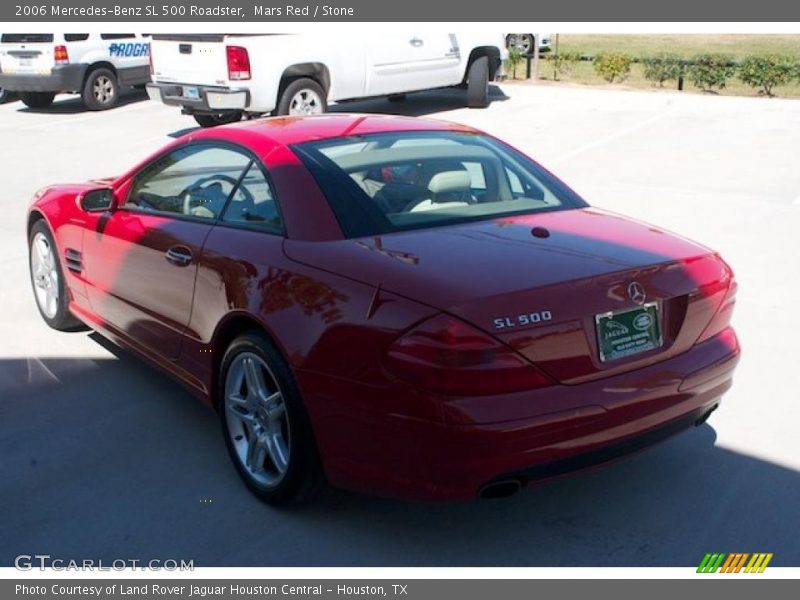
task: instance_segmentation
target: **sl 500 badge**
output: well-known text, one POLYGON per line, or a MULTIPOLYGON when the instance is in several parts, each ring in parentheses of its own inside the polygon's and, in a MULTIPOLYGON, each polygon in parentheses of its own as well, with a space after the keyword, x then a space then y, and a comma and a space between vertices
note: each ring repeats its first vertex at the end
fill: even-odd
POLYGON ((543 310, 538 312, 520 314, 515 317, 501 317, 493 319, 493 324, 496 329, 505 329, 520 326, 532 325, 552 320, 552 312, 549 310, 543 310))

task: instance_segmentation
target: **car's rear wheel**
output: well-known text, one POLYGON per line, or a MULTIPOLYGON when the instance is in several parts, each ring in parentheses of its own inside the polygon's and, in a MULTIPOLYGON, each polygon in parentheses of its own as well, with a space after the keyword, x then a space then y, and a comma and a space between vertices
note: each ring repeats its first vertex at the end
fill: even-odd
POLYGON ((255 495, 269 504, 284 505, 300 502, 309 498, 318 487, 322 479, 320 464, 309 419, 290 369, 275 347, 260 333, 255 331, 238 337, 231 343, 222 360, 219 383, 219 410, 227 448, 237 470, 247 486, 255 495))
POLYGON ((49 107, 53 102, 55 97, 55 93, 49 92, 24 92, 20 94, 20 98, 24 104, 30 108, 39 109, 49 107))
POLYGON ((488 57, 484 56, 475 59, 469 68, 467 79, 467 103, 470 108, 486 108, 489 104, 489 61, 488 57))
POLYGON ((280 97, 276 113, 278 115, 295 115, 300 116, 322 114, 327 111, 326 94, 322 87, 315 81, 309 78, 298 78, 285 87, 280 97))
POLYGON ((51 233, 45 221, 39 219, 31 229, 29 240, 29 268, 32 285, 37 306, 43 319, 51 328, 62 331, 72 331, 84 329, 84 325, 71 314, 68 308, 68 292, 58 256, 58 252, 51 233))
POLYGON ((196 122, 203 128, 208 128, 237 122, 241 120, 242 116, 242 112, 225 112, 227 113, 203 114, 194 114, 192 115, 196 122))
POLYGON ((116 75, 110 69, 104 68, 99 68, 90 72, 86 79, 82 93, 82 98, 85 105, 91 110, 106 110, 116 106, 119 100, 120 87, 116 75))

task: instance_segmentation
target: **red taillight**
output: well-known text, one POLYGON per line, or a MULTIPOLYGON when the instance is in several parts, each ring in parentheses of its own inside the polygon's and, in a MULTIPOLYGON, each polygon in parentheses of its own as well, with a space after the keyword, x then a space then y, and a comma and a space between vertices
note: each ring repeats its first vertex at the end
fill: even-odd
POLYGON ((226 46, 227 61, 228 69, 228 80, 249 80, 251 77, 251 73, 249 57, 247 49, 237 46, 226 46))
POLYGON ((444 315, 439 315, 419 325, 398 339, 388 350, 385 366, 395 375, 428 390, 449 395, 470 396, 500 394, 533 389, 551 385, 551 380, 510 348, 479 330, 457 319, 444 315))
POLYGON ((736 296, 738 285, 733 276, 731 276, 726 294, 717 309, 712 319, 698 339, 698 343, 705 341, 719 334, 730 326, 733 311, 735 304, 736 296))
POLYGON ((60 45, 54 47, 54 61, 57 65, 69 63, 69 58, 67 50, 65 46, 60 45))

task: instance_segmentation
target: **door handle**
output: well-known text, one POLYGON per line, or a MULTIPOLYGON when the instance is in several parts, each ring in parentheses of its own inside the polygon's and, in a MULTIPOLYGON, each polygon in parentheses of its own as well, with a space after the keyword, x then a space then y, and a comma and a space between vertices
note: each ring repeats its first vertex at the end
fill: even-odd
POLYGON ((415 47, 419 47, 423 45, 424 41, 419 38, 415 37, 410 40, 409 41, 410 44, 415 47))
POLYGON ((193 257, 190 249, 184 246, 173 246, 166 251, 165 256, 166 260, 174 265, 182 267, 187 266, 191 263, 193 257))

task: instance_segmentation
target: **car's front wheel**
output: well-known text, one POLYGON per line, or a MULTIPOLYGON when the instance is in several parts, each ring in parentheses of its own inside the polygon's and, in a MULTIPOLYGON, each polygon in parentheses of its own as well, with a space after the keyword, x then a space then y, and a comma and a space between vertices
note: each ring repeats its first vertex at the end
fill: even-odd
POLYGON ((43 319, 51 328, 62 331, 72 331, 84 329, 84 325, 71 314, 68 307, 68 294, 56 247, 51 233, 45 221, 40 219, 32 226, 29 238, 29 268, 32 285, 37 306, 43 319))
POLYGON ((322 477, 316 446, 309 419, 290 369, 280 354, 264 335, 255 331, 236 338, 227 349, 221 364, 219 384, 219 410, 227 448, 237 470, 247 486, 255 495, 269 504, 284 505, 300 502, 309 498, 318 487, 322 477))

